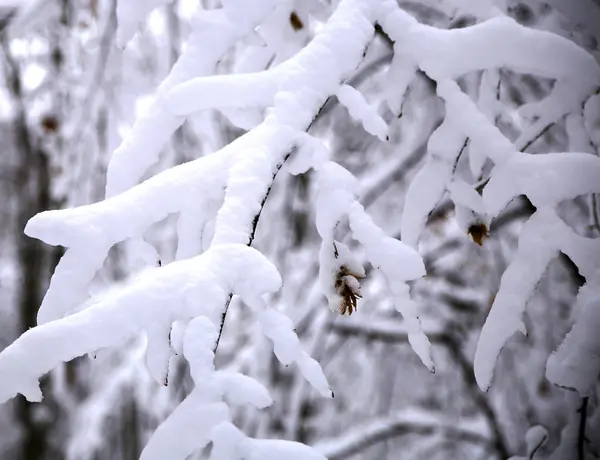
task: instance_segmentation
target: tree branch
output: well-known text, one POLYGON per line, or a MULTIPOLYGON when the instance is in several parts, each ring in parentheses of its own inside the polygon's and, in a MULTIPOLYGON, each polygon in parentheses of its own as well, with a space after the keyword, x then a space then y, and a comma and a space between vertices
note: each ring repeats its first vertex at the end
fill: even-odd
POLYGON ((486 445, 490 442, 488 438, 466 423, 459 423, 448 421, 441 421, 438 414, 416 409, 408 409, 390 417, 372 421, 362 426, 357 427, 351 431, 337 438, 323 441, 313 446, 330 460, 339 460, 350 457, 373 445, 390 438, 413 434, 424 436, 439 433, 467 442, 475 444, 486 445))
POLYGON ((577 446, 578 456, 578 460, 585 460, 585 444, 586 438, 585 438, 587 415, 588 404, 589 398, 585 396, 582 400, 582 405, 579 410, 580 416, 580 420, 578 434, 578 441, 577 446))

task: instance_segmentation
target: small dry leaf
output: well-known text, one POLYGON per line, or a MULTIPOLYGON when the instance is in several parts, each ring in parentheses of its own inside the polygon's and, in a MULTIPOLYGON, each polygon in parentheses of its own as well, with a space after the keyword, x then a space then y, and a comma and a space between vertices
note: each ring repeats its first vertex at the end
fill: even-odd
POLYGON ((292 12, 290 15, 290 23, 293 29, 296 31, 303 29, 304 25, 300 18, 299 17, 296 12, 292 12))
POLYGON ((45 115, 41 118, 40 122, 41 126, 45 133, 53 133, 57 131, 58 131, 59 126, 59 122, 57 118, 53 115, 45 115))
POLYGON ((351 315, 357 308, 358 299, 362 297, 360 291, 360 284, 358 280, 364 277, 360 275, 350 272, 346 266, 342 266, 337 274, 335 282, 335 288, 337 293, 340 298, 339 312, 342 316, 346 314, 351 315))
POLYGON ((471 225, 468 229, 468 233, 474 242, 480 246, 482 246, 485 239, 489 238, 489 233, 488 229, 486 225, 482 223, 478 223, 471 225))

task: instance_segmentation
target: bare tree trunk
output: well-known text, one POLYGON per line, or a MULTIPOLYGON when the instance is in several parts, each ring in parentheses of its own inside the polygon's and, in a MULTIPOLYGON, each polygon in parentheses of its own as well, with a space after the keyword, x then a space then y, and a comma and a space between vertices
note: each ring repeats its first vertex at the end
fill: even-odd
MULTIPOLYGON (((34 134, 28 124, 22 90, 22 83, 19 66, 11 54, 7 37, 0 36, 3 53, 6 83, 12 98, 14 113, 12 124, 14 149, 17 159, 17 166, 14 178, 14 195, 17 204, 16 217, 17 237, 16 235, 18 283, 16 287, 16 307, 18 311, 18 333, 22 334, 36 325, 37 313, 55 265, 60 256, 61 250, 49 248, 40 241, 27 237, 23 231, 28 220, 39 212, 56 207, 57 203, 52 203, 51 194, 51 176, 50 163, 47 153, 38 147, 34 134)), ((21 396, 16 399, 14 408, 16 418, 21 430, 20 445, 17 449, 16 458, 24 460, 40 460, 44 458, 63 458, 48 442, 48 432, 58 418, 58 406, 45 390, 46 396, 42 404, 34 406, 21 396)), ((43 389, 49 386, 49 378, 44 378, 41 383, 43 389)))

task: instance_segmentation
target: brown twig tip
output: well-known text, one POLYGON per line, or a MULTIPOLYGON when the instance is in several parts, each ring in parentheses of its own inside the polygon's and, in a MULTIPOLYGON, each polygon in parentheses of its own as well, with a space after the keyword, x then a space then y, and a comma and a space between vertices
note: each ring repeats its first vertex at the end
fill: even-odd
POLYGON ((477 245, 482 246, 485 239, 489 239, 489 232, 487 226, 483 223, 476 223, 471 225, 468 229, 467 233, 471 238, 477 245))
POLYGON ((59 127, 59 121, 54 115, 48 114, 42 117, 40 121, 40 125, 45 133, 53 133, 58 131, 59 127))
POLYGON ((351 315, 357 308, 358 299, 362 297, 360 291, 360 284, 358 280, 365 277, 361 275, 351 272, 346 266, 342 266, 337 274, 334 285, 336 292, 340 298, 339 312, 342 316, 346 314, 351 315))
POLYGON ((292 27, 295 31, 298 31, 304 28, 304 24, 303 23, 295 11, 293 11, 290 15, 290 23, 292 27))

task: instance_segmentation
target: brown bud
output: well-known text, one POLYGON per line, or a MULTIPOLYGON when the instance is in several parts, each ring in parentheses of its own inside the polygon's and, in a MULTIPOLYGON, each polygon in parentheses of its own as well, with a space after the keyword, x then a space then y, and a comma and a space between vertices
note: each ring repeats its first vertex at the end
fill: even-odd
POLYGON ((301 20, 295 11, 290 14, 290 23, 292 27, 295 31, 297 31, 301 30, 304 26, 303 22, 301 20))
POLYGON ((364 277, 359 274, 351 273, 346 266, 342 266, 339 271, 336 277, 334 286, 338 295, 340 298, 339 312, 342 316, 346 314, 351 315, 357 308, 357 303, 359 298, 362 298, 360 291, 360 282, 357 280, 364 277))
POLYGON ((480 246, 482 246, 484 240, 489 238, 489 234, 488 229, 486 225, 482 223, 475 223, 469 227, 467 232, 474 242, 480 246))

